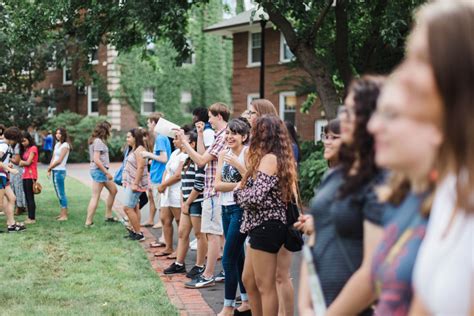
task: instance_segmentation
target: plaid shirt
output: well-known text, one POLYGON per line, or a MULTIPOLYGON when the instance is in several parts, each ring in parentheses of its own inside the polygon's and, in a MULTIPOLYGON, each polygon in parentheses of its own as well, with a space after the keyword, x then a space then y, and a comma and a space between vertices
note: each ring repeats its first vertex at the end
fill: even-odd
POLYGON ((207 164, 205 171, 205 178, 204 197, 205 199, 217 194, 215 193, 214 187, 218 158, 219 153, 226 148, 225 135, 226 128, 223 128, 222 130, 215 134, 215 138, 213 144, 205 151, 215 157, 214 159, 207 164))

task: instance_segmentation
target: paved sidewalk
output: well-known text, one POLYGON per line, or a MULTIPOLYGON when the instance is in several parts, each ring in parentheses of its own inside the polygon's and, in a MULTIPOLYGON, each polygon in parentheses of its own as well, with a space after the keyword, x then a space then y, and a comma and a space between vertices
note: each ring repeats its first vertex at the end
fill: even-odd
MULTIPOLYGON (((219 282, 216 286, 199 290, 186 289, 183 283, 189 280, 184 275, 164 275, 163 270, 169 266, 173 261, 165 258, 155 258, 153 253, 161 251, 162 248, 149 248, 149 243, 158 238, 161 234, 161 229, 153 229, 149 228, 143 230, 147 240, 141 244, 145 250, 153 268, 159 275, 165 286, 169 297, 172 303, 178 308, 182 315, 215 315, 222 309, 224 297, 224 284, 219 282)), ((90 187, 92 182, 89 175, 89 169, 88 164, 68 164, 68 176, 75 178, 90 187)), ((294 256, 291 272, 295 293, 295 315, 297 315, 297 306, 298 273, 301 260, 299 253, 294 256)), ((125 196, 123 188, 118 185, 118 193, 113 208, 116 213, 123 217, 123 203, 125 196)), ((196 252, 190 250, 186 258, 185 263, 188 270, 192 268, 196 259, 196 252)), ((147 220, 149 212, 149 208, 147 204, 142 210, 142 222, 147 220)), ((121 163, 112 163, 110 169, 113 174, 119 167, 121 163)), ((216 274, 222 270, 221 262, 219 261, 216 267, 216 274)), ((107 190, 104 189, 102 193, 101 198, 105 200, 108 194, 107 190)), ((174 244, 176 249, 177 241, 177 233, 174 233, 174 244)), ((84 219, 87 211, 84 208, 84 219)), ((95 216, 101 216, 100 213, 95 216)), ((174 226, 176 232, 177 228, 174 226)))

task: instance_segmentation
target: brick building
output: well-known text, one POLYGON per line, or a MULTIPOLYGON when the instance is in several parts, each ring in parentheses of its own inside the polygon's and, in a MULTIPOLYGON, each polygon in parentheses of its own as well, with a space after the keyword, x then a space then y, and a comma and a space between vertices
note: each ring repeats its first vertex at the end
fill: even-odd
POLYGON ((111 98, 109 104, 105 104, 99 97, 99 87, 90 80, 85 80, 85 86, 75 84, 79 77, 78 71, 79 65, 76 63, 64 62, 64 67, 57 67, 54 59, 47 71, 45 80, 37 84, 34 88, 48 91, 48 94, 54 94, 54 106, 48 107, 48 115, 53 115, 68 110, 84 116, 96 116, 100 115, 107 116, 112 125, 112 128, 116 130, 127 130, 137 126, 137 115, 121 96, 120 79, 120 68, 116 62, 117 56, 117 51, 111 46, 100 45, 89 56, 89 62, 98 74, 104 81, 107 91, 111 98))
MULTIPOLYGON (((278 108, 281 119, 291 121, 297 127, 298 135, 305 140, 319 139, 319 132, 326 121, 322 119, 319 101, 313 106, 308 114, 302 114, 299 110, 302 103, 306 100, 306 96, 296 96, 295 87, 287 82, 284 78, 309 76, 305 71, 293 66, 289 68, 289 62, 294 58, 286 43, 283 35, 268 21, 265 28, 265 98, 270 100, 278 108)), ((223 36, 231 36, 233 40, 233 66, 232 99, 234 114, 238 115, 247 109, 251 101, 259 97, 260 71, 260 56, 262 44, 261 39, 261 27, 260 20, 256 15, 251 23, 251 15, 252 9, 239 14, 234 17, 210 26, 204 29, 205 32, 223 36)))

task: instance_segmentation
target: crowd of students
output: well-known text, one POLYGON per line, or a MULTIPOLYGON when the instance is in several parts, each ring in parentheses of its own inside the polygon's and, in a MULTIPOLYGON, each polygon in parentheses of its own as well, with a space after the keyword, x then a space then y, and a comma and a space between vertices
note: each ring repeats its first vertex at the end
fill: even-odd
MULTIPOLYGON (((220 281, 225 282, 221 315, 292 315, 294 310, 294 291, 290 276, 293 248, 289 243, 291 226, 306 234, 309 258, 301 263, 298 310, 301 315, 314 315, 316 311, 324 311, 328 315, 474 315, 474 130, 470 121, 474 116, 473 92, 474 72, 474 4, 469 1, 439 1, 423 6, 417 14, 416 24, 408 40, 406 57, 389 77, 366 75, 352 81, 336 119, 329 122, 323 135, 324 155, 329 167, 310 204, 309 212, 302 214, 294 224, 289 221, 291 205, 299 206, 297 166, 301 156, 294 127, 282 121, 272 103, 264 99, 254 100, 242 116, 232 119, 229 107, 222 103, 194 110, 192 124, 176 129, 172 145, 167 136, 154 133, 162 114, 154 113, 148 117, 147 128, 134 128, 127 133, 124 162, 115 176, 111 174, 107 143, 111 128, 108 122, 98 123, 89 140, 90 169, 93 185, 85 223, 86 227, 92 227, 99 197, 104 186, 109 192, 106 207, 106 221, 116 222, 111 210, 119 184, 125 188, 125 210, 130 240, 144 241, 143 227, 162 227, 162 237, 150 243, 151 248, 163 248, 154 255, 175 260, 163 273, 167 275, 185 273, 190 280, 182 285, 193 290, 213 286, 220 281), (191 230, 196 238, 197 252, 196 261, 191 269, 186 269, 185 260, 190 244, 191 230), (142 223, 140 209, 150 203, 150 216, 142 223), (223 272, 216 273, 216 263, 222 251, 223 272), (178 228, 178 244, 173 243, 174 221, 178 228), (241 303, 237 307, 236 292, 240 293, 241 303), (154 222, 158 210, 160 221, 154 222)), ((0 201, 5 196, 8 231, 22 231, 25 225, 14 221, 14 203, 29 210, 27 224, 35 223, 34 187, 37 176, 38 151, 31 136, 17 128, 0 126, 0 201)), ((56 142, 49 167, 60 206, 59 221, 68 220, 67 201, 64 188, 65 168, 70 148, 65 128, 59 128, 55 134, 56 142)))

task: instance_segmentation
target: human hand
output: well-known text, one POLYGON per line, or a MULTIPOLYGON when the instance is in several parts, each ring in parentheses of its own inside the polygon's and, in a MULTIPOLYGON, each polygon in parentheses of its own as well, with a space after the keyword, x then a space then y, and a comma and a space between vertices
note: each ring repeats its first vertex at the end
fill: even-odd
POLYGON ((175 133, 175 139, 179 141, 184 142, 186 141, 186 139, 185 135, 184 130, 180 129, 173 129, 173 130, 175 133))
POLYGON ((8 172, 11 174, 16 175, 20 172, 16 169, 12 168, 8 167, 8 172))
POLYGON ((138 185, 134 183, 132 183, 131 187, 132 191, 137 192, 138 190, 138 185))
POLYGON ((107 171, 106 176, 109 181, 112 181, 113 179, 113 175, 108 172, 107 171))
POLYGON ((203 133, 205 125, 205 123, 201 121, 199 121, 195 123, 195 126, 198 134, 203 133))
POLYGON ((185 201, 182 205, 181 209, 182 213, 183 214, 185 215, 189 215, 189 209, 190 205, 186 202, 185 201))
POLYGON ((240 164, 240 163, 237 158, 233 153, 229 152, 227 153, 226 153, 223 159, 224 161, 225 162, 232 166, 232 167, 237 168, 240 164))
POLYGON ((47 178, 49 179, 51 176, 51 169, 48 168, 47 173, 47 178))
POLYGON ((297 221, 294 223, 294 227, 302 232, 307 235, 311 235, 314 231, 314 223, 313 216, 304 214, 306 215, 301 215, 299 216, 297 221))
POLYGON ((157 189, 159 193, 164 193, 164 192, 166 188, 164 185, 160 184, 161 185, 158 185, 157 189))

